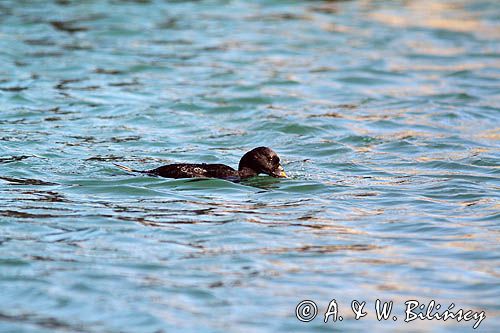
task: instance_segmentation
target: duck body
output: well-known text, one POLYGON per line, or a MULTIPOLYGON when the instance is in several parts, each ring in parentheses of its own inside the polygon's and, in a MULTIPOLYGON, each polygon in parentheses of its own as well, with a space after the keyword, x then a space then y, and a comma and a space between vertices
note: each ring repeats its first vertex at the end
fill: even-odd
POLYGON ((286 178, 287 176, 282 167, 278 155, 271 149, 267 147, 257 147, 244 155, 241 159, 237 170, 223 164, 205 164, 207 163, 195 164, 182 163, 165 165, 154 169, 142 171, 138 170, 134 170, 130 168, 116 164, 115 165, 123 170, 130 172, 136 172, 168 178, 217 178, 234 180, 252 177, 262 173, 275 177, 282 178, 286 178))
POLYGON ((158 168, 146 171, 145 173, 162 177, 169 178, 238 178, 239 174, 238 171, 224 164, 189 164, 181 163, 179 164, 172 164, 159 167, 158 168))

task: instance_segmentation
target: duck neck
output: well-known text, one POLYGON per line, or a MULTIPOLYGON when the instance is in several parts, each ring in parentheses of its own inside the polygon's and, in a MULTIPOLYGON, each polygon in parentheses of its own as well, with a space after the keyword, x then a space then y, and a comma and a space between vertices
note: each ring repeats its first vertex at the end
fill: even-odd
POLYGON ((259 175, 258 174, 256 171, 250 168, 246 167, 243 167, 238 170, 238 173, 241 178, 247 178, 255 176, 259 175))

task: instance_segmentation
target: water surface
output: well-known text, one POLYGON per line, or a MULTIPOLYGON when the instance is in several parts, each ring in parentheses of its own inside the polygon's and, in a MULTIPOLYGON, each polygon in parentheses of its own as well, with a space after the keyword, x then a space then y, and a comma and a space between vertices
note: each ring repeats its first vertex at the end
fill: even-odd
POLYGON ((239 1, 1 1, 0 5, 0 332, 329 332, 333 331, 470 332, 474 322, 438 321, 403 322, 404 300, 415 299, 427 304, 433 298, 445 308, 453 302, 457 308, 487 311, 480 332, 499 332, 499 212, 500 8, 495 1, 239 1), (240 183, 217 180, 172 180, 126 174, 112 165, 118 163, 141 169, 173 162, 213 162, 237 166, 240 157, 252 147, 268 145, 280 154, 290 179, 274 179, 263 176, 240 183), (303 299, 315 300, 321 312, 313 322, 303 323, 295 319, 295 306, 303 299), (398 321, 378 322, 372 310, 375 299, 393 300, 398 321), (343 322, 323 324, 322 314, 333 297, 339 302, 343 322), (367 300, 368 316, 356 322, 349 307, 352 299, 367 300))

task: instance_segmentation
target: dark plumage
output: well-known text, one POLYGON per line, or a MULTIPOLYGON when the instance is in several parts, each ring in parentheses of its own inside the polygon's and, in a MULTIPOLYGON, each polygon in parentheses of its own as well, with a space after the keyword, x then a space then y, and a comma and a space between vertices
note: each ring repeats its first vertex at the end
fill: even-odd
POLYGON ((287 176, 280 164, 280 160, 277 154, 271 149, 267 147, 258 147, 246 153, 241 159, 237 170, 223 164, 172 164, 159 167, 155 169, 143 171, 136 170, 116 164, 115 165, 124 170, 130 172, 137 172, 169 178, 195 178, 199 177, 204 178, 239 179, 252 177, 262 173, 275 177, 286 178, 287 176))

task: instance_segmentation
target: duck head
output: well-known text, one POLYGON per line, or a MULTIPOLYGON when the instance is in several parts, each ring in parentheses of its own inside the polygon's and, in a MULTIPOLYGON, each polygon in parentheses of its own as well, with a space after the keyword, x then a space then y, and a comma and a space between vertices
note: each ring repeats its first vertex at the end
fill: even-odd
POLYGON ((241 177, 244 178, 255 176, 261 173, 280 178, 288 178, 283 168, 280 163, 280 158, 271 148, 265 147, 257 147, 248 152, 241 158, 238 169, 241 177))

